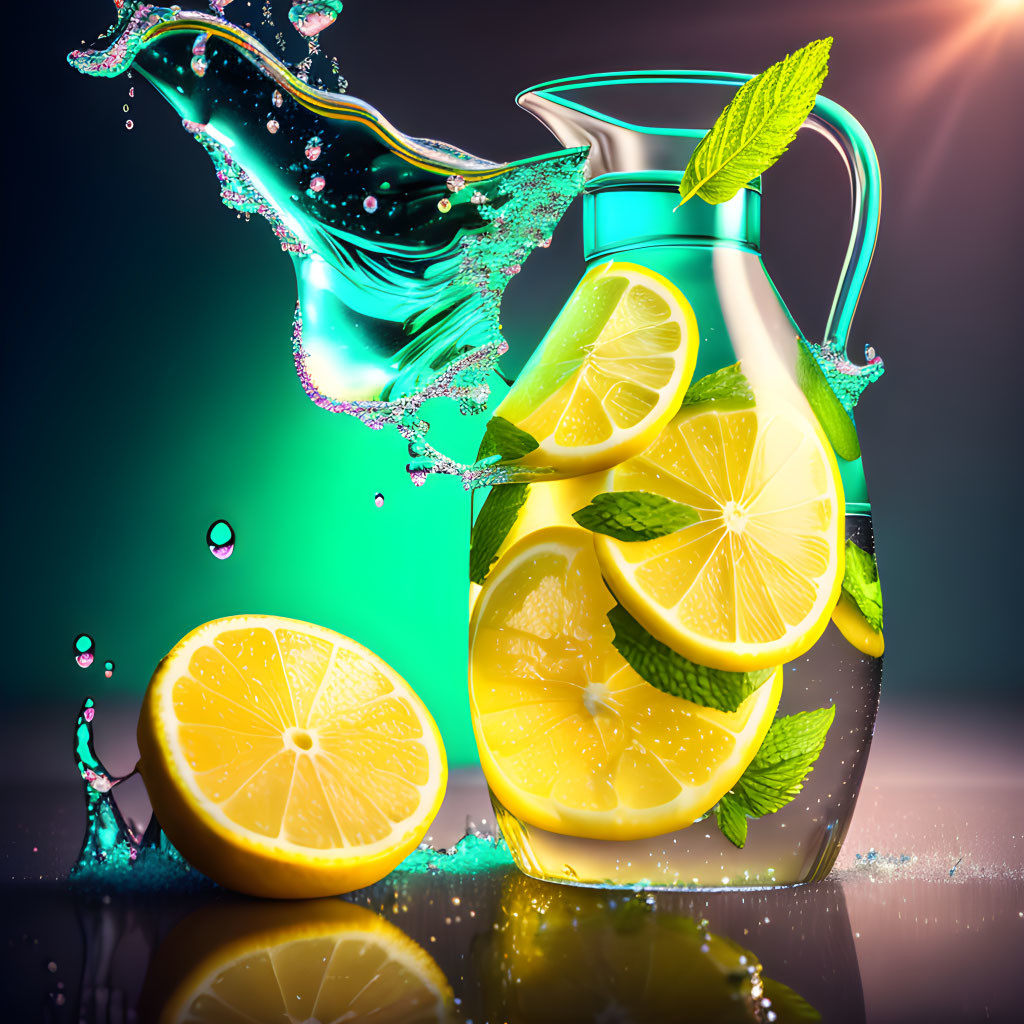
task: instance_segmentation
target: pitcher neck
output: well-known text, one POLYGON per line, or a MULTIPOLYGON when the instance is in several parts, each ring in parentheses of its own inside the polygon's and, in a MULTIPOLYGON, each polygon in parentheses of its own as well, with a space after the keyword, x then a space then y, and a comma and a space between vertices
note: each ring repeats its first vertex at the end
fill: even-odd
POLYGON ((677 246, 724 246, 760 251, 760 190, 749 185, 725 203, 711 205, 696 197, 678 209, 680 172, 647 171, 603 174, 587 182, 583 200, 584 255, 587 261, 613 256, 617 252, 652 247, 677 246))

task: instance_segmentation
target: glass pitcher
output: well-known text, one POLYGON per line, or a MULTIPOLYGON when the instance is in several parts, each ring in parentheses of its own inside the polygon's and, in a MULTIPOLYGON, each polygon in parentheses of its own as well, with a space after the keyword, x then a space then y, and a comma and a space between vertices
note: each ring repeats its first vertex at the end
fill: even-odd
MULTIPOLYGON (((853 231, 823 345, 810 344, 794 322, 767 273, 760 252, 760 181, 752 181, 728 202, 712 206, 697 197, 678 209, 681 170, 726 98, 750 76, 726 73, 663 71, 586 76, 543 83, 520 94, 516 101, 546 124, 564 146, 590 145, 583 205, 584 255, 588 275, 629 266, 681 293, 695 314, 699 344, 693 381, 738 362, 755 395, 795 409, 823 438, 823 450, 834 450, 840 478, 833 521, 842 529, 844 493, 846 560, 853 544, 874 574, 872 521, 852 412, 861 390, 882 372, 881 361, 868 349, 866 366, 853 365, 846 357, 846 338, 874 248, 879 216, 879 173, 872 145, 858 122, 837 104, 819 97, 805 126, 827 137, 844 157, 853 185, 853 231), (604 112, 606 108, 649 110, 644 98, 654 86, 675 87, 681 103, 692 93, 712 94, 716 103, 690 127, 650 128, 604 112)), ((802 788, 780 809, 747 819, 745 844, 739 846, 716 827, 716 807, 705 807, 683 828, 617 827, 592 828, 559 808, 566 775, 552 781, 542 762, 560 756, 544 737, 576 713, 599 720, 587 681, 580 707, 549 716, 532 704, 530 724, 516 710, 495 711, 476 676, 485 657, 506 658, 506 681, 486 688, 490 695, 515 684, 515 671, 538 675, 524 650, 547 639, 508 632, 493 648, 482 594, 503 584, 503 564, 533 558, 510 601, 544 601, 545 574, 580 538, 572 515, 608 486, 608 472, 535 482, 480 591, 475 589, 471 645, 471 704, 478 745, 501 829, 521 870, 538 878, 579 884, 711 887, 775 886, 813 881, 828 875, 847 830, 863 775, 879 697, 883 644, 880 619, 872 625, 845 589, 817 642, 749 697, 736 714, 750 714, 754 701, 778 701, 775 720, 807 711, 835 709, 824 746, 802 788), (523 555, 528 538, 538 538, 535 556, 523 555)), ((578 592, 600 592, 603 612, 616 603, 594 568, 576 570, 578 592)), ((608 703, 593 742, 617 741, 619 725, 608 703)), ((649 686, 648 716, 669 715, 673 698, 649 686)), ((584 662, 608 636, 574 641, 584 662)), ((632 796, 638 807, 646 798, 634 779, 632 796)))

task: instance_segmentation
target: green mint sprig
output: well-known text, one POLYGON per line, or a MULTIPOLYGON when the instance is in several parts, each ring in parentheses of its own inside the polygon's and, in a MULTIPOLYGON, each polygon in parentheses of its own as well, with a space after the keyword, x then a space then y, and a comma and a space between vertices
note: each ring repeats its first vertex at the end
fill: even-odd
POLYGON ((603 492, 595 496, 589 505, 573 513, 574 520, 585 529, 610 536, 621 541, 632 542, 652 540, 674 533, 699 521, 699 514, 691 507, 660 495, 643 491, 603 492))
POLYGON ((522 457, 538 448, 538 442, 532 435, 516 426, 503 417, 495 415, 489 420, 478 451, 477 461, 498 454, 502 461, 513 461, 522 457))
POLYGON ((739 361, 705 376, 692 383, 684 396, 683 406, 711 402, 728 402, 738 407, 754 406, 755 397, 746 377, 741 371, 739 361))
POLYGON ((470 540, 469 573, 471 581, 482 585, 497 557, 497 552, 513 527, 528 496, 529 485, 524 483, 496 485, 492 487, 472 527, 470 540))
POLYGON ((770 168, 788 148, 811 109, 827 73, 832 37, 810 43, 748 81, 738 91, 692 154, 680 183, 681 205, 696 195, 713 205, 730 200, 747 183, 770 168))
POLYGON ((714 808, 718 827, 729 841, 740 849, 746 843, 748 818, 774 813, 792 801, 800 792, 823 748, 835 715, 835 705, 779 718, 774 721, 758 751, 739 780, 714 808))
POLYGON ((842 589, 856 605, 873 630, 881 633, 883 626, 883 608, 882 595, 876 560, 873 555, 858 546, 851 540, 847 540, 845 548, 845 572, 842 584, 842 589))
POLYGON ((606 616, 614 630, 613 644, 630 666, 647 682, 666 693, 724 712, 735 712, 745 699, 774 675, 776 669, 770 668, 744 673, 718 670, 693 663, 652 636, 620 605, 616 605, 606 616))

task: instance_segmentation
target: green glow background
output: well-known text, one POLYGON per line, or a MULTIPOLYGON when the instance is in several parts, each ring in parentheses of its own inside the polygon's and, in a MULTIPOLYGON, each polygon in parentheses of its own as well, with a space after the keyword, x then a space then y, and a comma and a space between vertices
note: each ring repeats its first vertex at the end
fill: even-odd
MULTIPOLYGON (((10 120, 5 251, 5 644, 3 690, 7 704, 47 702, 69 734, 80 697, 139 699, 157 660, 187 631, 213 617, 258 610, 309 619, 348 633, 386 657, 420 690, 444 731, 452 763, 474 757, 465 688, 465 562, 469 503, 455 480, 431 479, 421 491, 407 483, 401 440, 317 409, 304 397, 293 370, 289 338, 295 287, 291 268, 264 222, 240 223, 220 204, 210 162, 143 80, 92 81, 70 71, 63 54, 111 20, 107 0, 82 0, 49 7, 42 36, 34 4, 7 11, 11 39, 33 40, 5 70, 24 102, 10 120), (237 551, 221 563, 205 547, 206 528, 219 517, 236 527, 237 551), (86 671, 75 666, 71 642, 83 630, 96 638, 96 663, 86 671), (108 657, 118 666, 112 680, 102 678, 108 657)), ((351 0, 323 46, 339 58, 353 90, 410 133, 446 139, 492 159, 511 159, 552 149, 547 132, 511 104, 515 91, 551 76, 643 67, 703 67, 757 71, 814 36, 837 36, 826 93, 858 115, 877 144, 885 187, 880 245, 854 325, 852 354, 870 342, 887 361, 887 374, 865 397, 858 414, 886 599, 886 700, 1020 702, 1014 609, 1020 572, 1019 381, 1013 362, 1019 343, 1020 138, 1006 133, 1020 89, 1020 23, 975 70, 970 91, 955 78, 957 106, 939 86, 912 104, 902 82, 960 15, 947 6, 804 2, 703 4, 649 0, 633 5, 566 0, 517 8, 500 28, 496 12, 448 18, 436 5, 351 0), (989 152, 984 189, 966 189, 981 150, 989 152)), ((763 249, 769 271, 798 322, 812 338, 822 330, 845 247, 848 213, 846 175, 822 140, 803 136, 765 180, 763 249)), ((514 370, 541 336, 579 275, 579 210, 574 206, 549 250, 535 253, 509 288, 504 314, 514 370)))

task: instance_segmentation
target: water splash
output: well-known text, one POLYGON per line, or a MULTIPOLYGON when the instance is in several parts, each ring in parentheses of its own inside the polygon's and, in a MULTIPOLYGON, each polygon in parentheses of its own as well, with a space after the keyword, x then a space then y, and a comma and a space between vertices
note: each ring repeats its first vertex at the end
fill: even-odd
POLYGON ((83 781, 86 806, 86 829, 80 853, 70 873, 71 879, 78 882, 127 889, 136 888, 163 889, 212 884, 188 865, 167 839, 154 818, 141 836, 127 824, 114 799, 113 789, 132 775, 117 778, 109 773, 95 752, 93 728, 96 708, 92 698, 85 698, 76 722, 75 755, 79 773, 83 781))
POLYGON ((300 291, 293 344, 303 389, 320 408, 356 416, 371 426, 393 425, 410 444, 409 475, 419 484, 430 473, 458 474, 468 487, 487 479, 489 464, 461 464, 426 444, 428 426, 416 414, 426 397, 451 397, 467 415, 486 408, 489 375, 505 347, 499 320, 500 295, 535 247, 548 245, 553 229, 583 184, 584 147, 503 164, 481 159, 445 142, 405 135, 365 101, 311 87, 247 32, 214 15, 136 4, 123 9, 117 24, 93 47, 71 52, 68 62, 85 74, 111 77, 136 67, 178 111, 185 127, 212 158, 224 203, 242 214, 257 213, 268 221, 281 247, 291 255, 300 291), (205 67, 200 77, 189 67, 200 35, 205 67))
POLYGON ((412 874, 416 873, 473 875, 483 872, 505 869, 514 864, 503 837, 468 832, 455 845, 447 850, 437 850, 425 844, 415 851, 394 870, 396 874, 412 874))
POLYGON ((234 552, 236 538, 234 530, 230 523, 224 520, 216 520, 209 528, 206 535, 206 543, 214 557, 220 560, 228 559, 234 552))
POLYGON ((95 657, 95 643, 93 638, 87 634, 83 633, 76 636, 73 646, 75 659, 80 668, 87 668, 92 665, 95 657))

